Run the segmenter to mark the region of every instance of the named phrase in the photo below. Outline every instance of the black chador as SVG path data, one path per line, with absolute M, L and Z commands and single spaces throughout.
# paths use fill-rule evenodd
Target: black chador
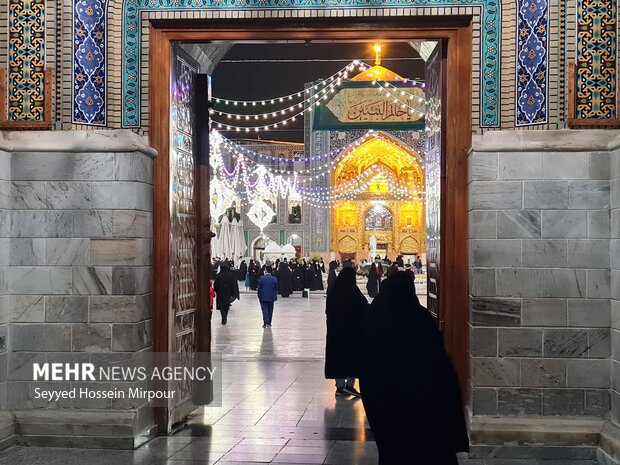
M 302 291 L 304 288 L 304 271 L 303 266 L 295 262 L 293 262 L 292 277 L 293 275 L 293 291 Z
M 245 260 L 242 260 L 239 266 L 238 273 L 238 281 L 244 281 L 248 270 L 247 264 L 246 264 Z
M 360 376 L 361 368 L 363 363 L 359 349 L 361 341 L 364 318 L 369 306 L 366 298 L 357 286 L 355 269 L 349 267 L 343 269 L 328 289 L 326 305 L 327 330 L 325 366 L 325 375 L 326 379 L 347 378 L 356 378 Z
M 337 277 L 336 270 L 340 264 L 337 260 L 333 260 L 329 263 L 328 268 L 329 266 L 329 271 L 327 281 L 327 286 L 328 292 L 333 284 Z
M 315 280 L 314 277 L 314 267 L 311 263 L 307 263 L 304 268 L 304 288 L 307 289 L 313 290 L 317 290 L 314 285 Z
M 254 261 L 256 260 L 251 259 L 248 268 L 248 272 L 250 276 L 250 288 L 253 290 L 257 290 L 259 276 L 260 266 Z
M 323 279 L 323 274 L 321 270 L 321 265 L 318 261 L 313 264 L 313 283 L 314 289 L 312 290 L 324 290 Z
M 364 408 L 376 441 L 381 465 L 417 464 L 422 465 L 457 465 L 456 452 L 467 451 L 469 446 L 459 385 L 455 371 L 444 347 L 442 336 L 433 317 L 418 301 L 414 283 L 406 273 L 397 271 L 383 282 L 379 294 L 372 304 L 364 322 L 364 326 L 361 355 L 363 362 L 360 384 Z M 399 375 L 399 383 L 408 386 L 406 397 L 395 396 L 393 376 Z M 414 460 L 411 451 L 416 451 Z M 405 457 L 413 458 L 404 462 Z
M 372 298 L 376 297 L 379 291 L 379 287 L 381 280 L 382 269 L 380 263 L 376 262 L 370 265 L 367 284 L 366 288 L 370 297 Z
M 290 296 L 293 291 L 292 278 L 292 274 L 287 262 L 283 261 L 279 263 L 278 274 L 278 292 L 281 296 L 285 298 Z

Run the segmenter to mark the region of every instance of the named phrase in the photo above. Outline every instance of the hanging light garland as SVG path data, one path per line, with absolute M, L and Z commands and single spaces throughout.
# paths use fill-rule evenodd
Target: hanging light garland
M 420 109 L 412 106 L 410 101 L 414 100 L 421 105 L 425 103 L 425 99 L 406 92 L 386 81 L 372 81 L 372 84 L 378 86 L 380 92 L 384 92 L 388 97 L 393 99 L 396 104 L 400 103 L 402 108 L 407 108 L 410 114 L 417 113 L 421 116 L 425 116 L 425 112 L 420 111 Z M 389 89 L 390 85 L 396 91 L 393 94 Z
M 309 88 L 304 91 L 295 92 L 287 95 L 260 100 L 243 100 L 227 99 L 219 97 L 214 97 L 215 103 L 223 103 L 226 105 L 241 106 L 245 107 L 252 106 L 264 106 L 270 104 L 277 104 L 292 100 L 295 98 L 300 98 L 304 93 L 309 93 L 313 90 L 317 90 L 319 87 L 323 86 L 336 79 L 341 75 L 348 72 L 353 71 L 355 67 L 359 67 L 361 72 L 370 66 L 360 60 L 354 60 L 327 78 L 323 79 L 311 89 Z
M 296 108 L 301 109 L 306 107 L 310 108 L 313 100 L 319 100 L 330 92 L 334 92 L 336 87 L 341 85 L 342 81 L 347 79 L 348 75 L 348 70 L 340 72 L 336 75 L 328 86 L 316 91 L 321 85 L 314 85 L 315 92 L 310 95 L 310 89 L 306 89 L 304 92 L 310 96 L 299 102 L 296 102 L 286 108 L 259 113 L 246 114 L 242 113 L 234 113 L 213 109 L 210 110 L 210 114 L 226 117 L 227 119 L 242 120 L 248 121 L 274 118 L 280 115 L 281 116 L 294 112 Z M 292 98 L 289 95 L 288 99 L 281 97 L 277 100 L 284 102 Z M 322 85 L 325 86 L 330 81 L 326 79 Z M 297 94 L 302 97 L 302 91 Z M 226 124 L 222 121 L 216 121 L 219 123 Z
M 331 174 L 335 165 L 341 162 L 340 158 L 352 149 L 365 143 L 371 131 L 347 146 L 328 153 L 294 159 L 264 155 L 253 151 L 232 142 L 214 130 L 214 140 L 211 146 L 212 156 L 211 161 L 217 179 L 221 179 L 218 190 L 222 194 L 222 203 L 230 202 L 232 197 L 226 193 L 239 192 L 240 183 L 244 188 L 238 198 L 241 205 L 251 205 L 248 217 L 262 229 L 266 226 L 265 218 L 271 219 L 276 212 L 264 201 L 270 198 L 298 196 L 302 202 L 317 208 L 331 208 L 355 199 L 363 192 L 369 191 L 373 183 L 378 182 L 376 176 L 386 174 L 380 166 L 372 166 L 357 176 L 334 186 L 302 186 Z M 302 92 L 298 92 L 275 98 L 262 100 L 238 100 L 215 98 L 215 102 L 234 107 L 262 107 L 292 103 L 286 107 L 258 113 L 245 114 L 215 109 L 210 110 L 211 116 L 219 116 L 228 121 L 219 121 L 212 118 L 212 127 L 223 130 L 247 133 L 272 130 L 296 121 L 328 99 L 358 65 L 361 71 L 368 69 L 365 63 L 355 60 L 334 74 Z M 373 86 L 411 113 L 425 114 L 420 108 L 425 100 L 388 81 L 378 79 L 371 82 Z M 395 198 L 402 200 L 424 199 L 425 192 L 412 190 L 406 183 L 389 181 L 389 177 L 382 182 L 389 184 L 388 191 Z M 294 171 L 291 175 L 285 176 L 289 171 L 282 169 L 273 169 L 260 164 L 261 159 L 280 163 L 324 161 L 320 169 L 314 167 Z M 403 84 L 424 89 L 426 84 L 418 80 L 402 79 Z M 227 167 L 223 157 L 222 149 L 232 152 L 232 165 Z M 255 122 L 267 120 L 269 124 L 260 124 L 256 126 L 241 126 L 242 122 Z M 420 106 L 413 107 L 414 102 Z
M 384 170 L 380 167 L 373 167 L 357 177 L 332 187 L 327 191 L 316 192 L 297 187 L 298 178 L 286 179 L 280 176 L 269 177 L 269 182 L 264 183 L 269 187 L 256 185 L 260 180 L 265 179 L 266 170 L 260 164 L 258 173 L 250 170 L 242 163 L 241 168 L 236 171 L 241 173 L 242 184 L 246 187 L 245 191 L 249 197 L 254 191 L 258 197 L 268 196 L 285 198 L 289 195 L 294 195 L 296 190 L 303 200 L 309 200 L 319 203 L 326 204 L 335 200 L 344 199 L 352 200 L 359 194 L 368 190 L 373 183 L 376 174 L 382 174 Z M 390 192 L 402 200 L 410 200 L 423 193 L 423 191 L 413 191 L 405 184 L 400 183 L 391 187 Z M 234 188 L 240 184 L 239 179 L 230 179 L 229 187 Z M 256 176 L 256 180 L 252 182 L 249 177 Z
M 367 64 L 356 60 L 325 80 L 304 91 L 270 99 L 253 101 L 231 100 L 216 98 L 216 102 L 223 102 L 228 105 L 248 107 L 264 106 L 268 103 L 273 104 L 283 103 L 294 100 L 294 97 L 301 98 L 305 93 L 310 95 L 301 102 L 296 102 L 286 108 L 282 108 L 260 113 L 235 113 L 214 109 L 210 110 L 212 126 L 220 130 L 250 133 L 264 131 L 274 130 L 293 122 L 320 106 L 322 100 L 328 100 L 330 94 L 335 93 L 336 87 L 340 86 L 348 77 L 348 73 L 358 66 L 361 71 L 367 69 Z M 416 113 L 424 115 L 420 109 L 412 106 L 409 101 L 415 99 L 420 104 L 424 103 L 424 99 L 405 91 L 388 81 L 378 79 L 372 81 L 372 85 L 377 86 L 379 92 L 385 91 L 387 96 L 394 99 L 394 103 L 399 103 L 402 108 L 407 108 L 411 114 Z M 399 81 L 414 87 L 425 88 L 425 83 L 414 80 L 404 79 Z M 257 123 L 256 125 L 242 125 L 235 122 Z M 226 120 L 219 120 L 212 117 L 218 115 Z M 266 120 L 270 121 L 266 125 L 258 123 Z M 273 118 L 281 118 L 273 122 Z M 395 90 L 389 91 L 388 87 Z
M 228 150 L 239 159 L 243 159 L 253 163 L 260 164 L 261 162 L 257 159 L 263 158 L 283 164 L 300 162 L 317 161 L 326 160 L 320 168 L 312 167 L 308 169 L 294 169 L 294 173 L 299 176 L 305 176 L 298 182 L 305 183 L 310 182 L 332 174 L 334 167 L 341 163 L 343 156 L 352 150 L 356 149 L 365 143 L 372 137 L 385 140 L 384 136 L 380 133 L 376 133 L 373 129 L 346 146 L 327 153 L 305 158 L 291 158 L 267 156 L 251 150 L 236 143 L 216 132 L 219 136 L 218 143 L 224 144 Z M 269 171 L 275 174 L 290 174 L 292 170 L 284 169 L 275 169 L 271 167 L 267 167 Z
M 302 169 L 295 169 L 294 172 L 298 175 L 311 175 L 299 182 L 308 182 L 325 176 L 331 173 L 333 167 L 340 163 L 342 155 L 364 144 L 370 136 L 375 136 L 375 132 L 371 129 L 367 133 L 346 146 L 327 153 L 301 159 L 294 159 L 282 157 L 271 157 L 265 156 L 239 145 L 220 135 L 221 139 L 221 143 L 225 145 L 227 149 L 237 156 L 237 159 L 248 159 L 248 155 L 254 158 L 248 160 L 255 163 L 260 163 L 257 159 L 263 157 L 282 163 L 317 161 L 325 160 L 320 170 L 316 168 Z M 282 174 L 290 173 L 290 170 L 268 168 L 270 172 Z M 376 137 L 382 137 L 379 133 Z

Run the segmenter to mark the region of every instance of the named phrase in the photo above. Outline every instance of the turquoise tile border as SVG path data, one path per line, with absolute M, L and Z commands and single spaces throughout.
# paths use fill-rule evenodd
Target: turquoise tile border
M 141 100 L 140 77 L 141 34 L 140 27 L 141 12 L 168 11 L 240 10 L 291 9 L 301 9 L 386 8 L 399 8 L 434 7 L 445 8 L 463 6 L 480 6 L 482 11 L 481 26 L 480 115 L 480 127 L 500 127 L 500 109 L 499 105 L 500 77 L 501 6 L 498 0 L 124 0 L 123 7 L 122 44 L 123 48 L 122 65 L 122 126 L 128 128 L 140 127 L 140 104 Z

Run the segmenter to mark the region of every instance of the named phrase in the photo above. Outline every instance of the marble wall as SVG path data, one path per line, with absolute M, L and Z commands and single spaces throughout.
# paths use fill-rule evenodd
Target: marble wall
M 620 143 L 617 131 L 553 131 L 533 133 L 505 132 L 475 137 L 469 163 L 470 371 L 472 417 L 526 418 L 564 416 L 609 419 L 610 406 L 612 338 L 610 332 L 612 298 L 617 298 L 618 284 L 612 285 L 612 272 L 616 277 L 618 265 L 618 240 L 618 226 L 609 223 L 617 222 L 618 174 L 610 176 L 610 166 L 617 168 L 617 152 L 609 152 Z
M 610 225 L 611 279 L 611 301 L 612 311 L 611 315 L 612 365 L 612 417 L 615 423 L 620 425 L 620 150 L 615 150 L 611 155 L 610 171 L 611 185 L 611 193 L 610 204 L 611 208 L 610 217 L 611 220 Z
M 11 155 L 7 152 L 1 149 L 0 154 L 0 449 L 13 434 L 14 426 L 13 418 L 7 411 L 7 339 L 9 315 L 8 316 L 9 298 L 7 284 L 7 275 L 9 261 L 10 203 L 10 191 Z
M 0 244 L 0 294 L 9 294 L 0 297 L 0 357 L 5 349 L 8 332 L 8 375 L 7 404 L 11 409 L 24 408 L 13 412 L 19 425 L 21 441 L 36 443 L 79 443 L 85 446 L 133 447 L 135 435 L 152 424 L 151 411 L 140 405 L 115 405 L 116 414 L 99 416 L 92 409 L 107 409 L 111 406 L 75 401 L 65 406 L 61 413 L 32 410 L 37 405 L 28 395 L 21 367 L 28 361 L 57 361 L 69 354 L 82 360 L 114 360 L 151 347 L 152 203 L 152 158 L 155 154 L 140 137 L 128 131 L 111 132 L 71 133 L 16 132 L 5 135 L 9 153 L 0 158 L 0 173 L 7 179 L 0 184 L 1 203 Z M 0 382 L 0 395 L 4 394 L 3 386 Z

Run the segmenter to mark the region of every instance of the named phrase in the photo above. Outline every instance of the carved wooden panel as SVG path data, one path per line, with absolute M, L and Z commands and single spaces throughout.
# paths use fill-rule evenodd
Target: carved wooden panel
M 189 360 L 196 350 L 197 282 L 196 204 L 195 165 L 192 100 L 192 85 L 193 77 L 198 71 L 198 63 L 178 47 L 174 45 L 172 63 L 170 120 L 171 130 L 170 153 L 170 295 L 169 309 L 172 325 L 171 352 L 182 354 L 181 359 Z M 174 388 L 180 396 L 170 408 L 170 423 L 181 420 L 191 407 L 187 405 L 192 396 L 191 381 L 177 383 Z
M 441 45 L 438 44 L 427 62 L 426 74 L 427 86 L 426 140 L 427 141 L 425 166 L 426 182 L 426 221 L 427 243 L 427 286 L 428 292 L 427 305 L 429 310 L 441 320 L 439 308 L 440 269 L 441 215 L 441 160 L 442 156 L 441 137 L 441 93 L 442 89 L 441 62 Z

